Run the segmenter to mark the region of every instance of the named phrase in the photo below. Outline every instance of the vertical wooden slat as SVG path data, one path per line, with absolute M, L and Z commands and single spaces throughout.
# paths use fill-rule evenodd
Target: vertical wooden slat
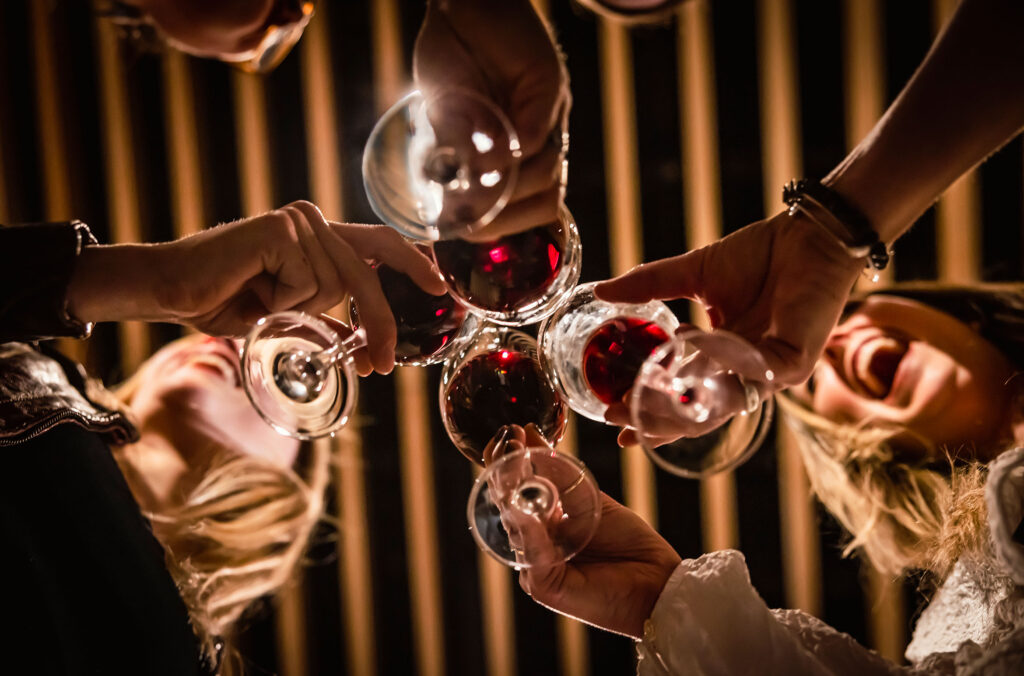
M 477 555 L 481 602 L 483 643 L 488 676 L 515 676 L 517 669 L 515 642 L 513 601 L 513 584 L 509 575 L 509 568 L 495 560 L 480 550 Z
M 68 158 L 70 154 L 68 149 L 63 117 L 72 110 L 64 106 L 59 86 L 60 74 L 56 64 L 53 34 L 50 19 L 52 8 L 46 3 L 31 3 L 31 18 L 36 89 L 36 109 L 38 113 L 40 154 L 43 173 L 42 187 L 44 198 L 45 221 L 63 221 L 75 218 Z M 60 339 L 59 345 L 61 352 L 83 364 L 87 356 L 87 342 L 73 339 Z
M 795 19 L 791 0 L 759 0 L 758 10 L 760 81 L 765 214 L 773 214 L 781 210 L 781 186 L 787 181 L 802 174 L 799 108 L 795 45 Z M 800 457 L 792 436 L 784 431 L 777 436 L 780 495 L 780 517 L 787 604 L 814 613 L 821 612 L 821 577 L 815 533 L 807 531 L 814 522 L 809 488 Z
M 721 195 L 718 149 L 717 109 L 709 4 L 704 0 L 682 4 L 678 16 L 677 47 L 683 175 L 684 211 L 688 249 L 700 248 L 716 240 L 722 235 Z M 730 472 L 711 477 L 701 482 L 702 525 L 704 549 L 710 551 L 738 546 L 738 525 L 734 474 Z M 707 327 L 706 316 L 694 317 L 702 325 Z
M 427 392 L 427 382 L 424 371 L 418 368 L 398 368 L 395 374 L 397 406 L 403 424 L 399 425 L 399 449 L 401 457 L 412 627 L 418 672 L 423 676 L 443 676 L 445 669 L 443 616 L 437 535 L 436 504 L 434 498 L 434 475 L 430 442 L 430 397 Z M 399 7 L 395 0 L 378 0 L 371 5 L 376 102 L 378 112 L 382 112 L 400 97 L 407 84 L 402 43 Z
M 190 68 L 190 58 L 175 50 L 167 49 L 163 55 L 163 64 L 166 136 L 171 188 L 171 202 L 175 237 L 180 237 L 197 232 L 206 227 L 205 206 L 194 91 Z
M 435 399 L 428 396 L 426 370 L 416 367 L 401 367 L 396 374 L 396 394 L 401 423 L 399 429 L 405 521 L 413 629 L 419 673 L 425 676 L 442 676 L 445 672 L 444 635 L 435 498 L 430 426 L 431 402 Z
M 375 629 L 372 591 L 373 587 L 365 479 L 366 468 L 363 453 L 363 437 L 357 424 L 329 441 L 337 463 L 335 484 L 340 523 L 338 545 L 341 602 L 348 671 L 355 676 L 371 676 L 376 672 Z M 338 131 L 341 127 L 336 108 L 330 45 L 327 32 L 328 5 L 319 6 L 300 44 L 301 66 L 311 197 L 329 219 L 344 219 L 345 203 Z M 358 421 L 358 412 L 352 418 Z
M 936 238 L 939 278 L 944 281 L 966 283 L 978 280 L 981 268 L 981 241 L 980 184 L 979 171 L 975 169 L 963 176 L 947 189 L 936 205 Z M 937 35 L 951 17 L 958 4 L 958 0 L 934 0 L 934 30 Z
M 879 0 L 845 0 L 843 8 L 844 26 L 844 88 L 846 103 L 846 140 L 848 149 L 852 149 L 867 135 L 884 112 L 885 94 L 882 11 Z M 869 632 L 872 646 L 887 658 L 899 661 L 904 647 L 906 609 L 901 589 L 902 583 L 865 566 Z M 892 283 L 899 256 L 895 256 L 888 268 L 880 273 L 877 284 L 873 284 L 865 276 L 858 279 L 858 289 L 869 290 Z
M 609 248 L 611 256 L 611 271 L 613 275 L 622 274 L 643 261 L 641 218 L 633 64 L 629 33 L 625 27 L 607 19 L 599 19 L 599 44 L 602 79 L 602 103 L 604 127 L 606 192 L 609 223 Z M 654 527 L 658 523 L 653 466 L 638 445 L 621 449 L 623 491 L 627 505 Z
M 274 209 L 273 187 L 264 83 L 260 77 L 235 71 L 232 75 L 241 203 L 246 216 L 256 215 Z M 305 606 L 302 593 L 303 575 L 299 569 L 293 582 L 279 592 L 275 600 L 275 623 L 279 672 L 285 676 L 304 676 L 308 671 L 305 643 Z
M 846 147 L 851 151 L 870 131 L 883 114 L 886 96 L 885 89 L 884 46 L 882 10 L 880 0 L 843 0 L 843 50 Z M 886 269 L 877 273 L 877 282 L 872 282 L 867 275 L 858 279 L 858 288 L 863 291 L 892 284 L 897 259 L 893 259 Z
M 560 675 L 565 676 L 585 676 L 590 673 L 589 646 L 586 625 L 575 619 L 559 615 L 556 624 L 559 649 L 559 655 Z M 578 417 L 570 412 L 565 435 L 556 449 L 560 452 L 574 457 L 578 457 L 577 429 Z
M 111 238 L 113 242 L 144 242 L 140 224 L 135 158 L 132 148 L 132 129 L 124 70 L 117 37 L 110 22 L 98 17 L 94 20 L 100 84 L 102 129 L 105 154 L 105 174 Z M 121 365 L 125 374 L 131 374 L 151 353 L 152 347 L 148 325 L 138 322 L 124 322 L 119 325 Z M 100 4 L 98 0 L 93 3 L 98 11 Z

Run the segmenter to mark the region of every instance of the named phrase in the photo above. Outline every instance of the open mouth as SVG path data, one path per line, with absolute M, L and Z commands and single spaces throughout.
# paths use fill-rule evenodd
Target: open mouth
M 854 391 L 864 396 L 880 399 L 886 397 L 891 390 L 899 366 L 908 349 L 908 342 L 901 338 L 888 335 L 875 335 L 864 340 L 853 350 L 846 353 L 843 360 L 844 371 L 848 383 Z

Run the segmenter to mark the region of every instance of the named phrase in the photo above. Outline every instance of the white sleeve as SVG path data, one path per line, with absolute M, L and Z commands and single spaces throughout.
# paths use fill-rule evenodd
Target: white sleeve
M 671 576 L 645 625 L 645 636 L 638 646 L 638 675 L 657 676 L 683 674 L 749 674 L 864 675 L 899 673 L 904 670 L 812 616 L 796 610 L 771 611 L 752 586 L 742 553 L 733 549 L 706 554 L 698 559 L 685 559 Z

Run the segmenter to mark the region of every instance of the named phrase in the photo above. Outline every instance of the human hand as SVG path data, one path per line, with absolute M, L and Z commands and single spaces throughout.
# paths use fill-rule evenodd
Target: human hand
M 81 255 L 68 290 L 68 312 L 82 321 L 146 320 L 182 323 L 212 335 L 243 336 L 261 316 L 290 309 L 315 314 L 328 310 L 350 293 L 359 310 L 361 322 L 366 329 L 370 364 L 384 374 L 393 369 L 396 326 L 375 273 L 366 261 L 376 259 L 409 276 L 429 293 L 444 294 L 445 286 L 431 261 L 389 227 L 329 223 L 314 204 L 300 201 L 262 215 L 225 224 L 172 242 L 153 245 L 119 245 L 86 248 Z
M 489 225 L 465 237 L 474 241 L 486 241 L 556 221 L 566 178 L 565 154 L 568 146 L 567 122 L 571 99 L 565 66 L 549 31 L 528 0 L 508 0 L 501 2 L 483 3 L 472 0 L 431 0 L 414 49 L 413 62 L 416 83 L 425 94 L 453 87 L 468 89 L 494 102 L 506 113 L 519 137 L 522 157 L 517 180 L 508 204 Z
M 783 212 L 771 218 L 747 226 L 710 245 L 678 256 L 644 264 L 617 278 L 596 285 L 596 296 L 610 302 L 644 302 L 654 299 L 690 298 L 705 305 L 713 328 L 729 330 L 753 344 L 762 355 L 773 376 L 767 387 L 775 391 L 801 382 L 809 376 L 829 334 L 838 319 L 864 263 L 849 257 L 840 245 L 825 230 L 802 215 Z
M 567 561 L 545 549 L 553 547 L 544 528 L 517 528 L 518 546 L 530 553 L 532 567 L 521 569 L 519 576 L 520 586 L 537 602 L 555 611 L 610 631 L 637 638 L 642 637 L 644 621 L 649 617 L 664 586 L 681 559 L 671 546 L 636 514 L 602 493 L 602 510 L 597 530 L 585 548 Z M 507 438 L 496 437 L 484 452 L 485 461 L 488 465 L 502 455 L 529 446 L 549 445 L 533 425 L 526 427 L 508 426 Z

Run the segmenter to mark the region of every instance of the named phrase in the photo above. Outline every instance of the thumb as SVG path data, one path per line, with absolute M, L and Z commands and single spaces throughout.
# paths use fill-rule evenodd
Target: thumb
M 598 298 L 610 302 L 620 302 L 643 303 L 654 299 L 663 300 L 682 298 L 696 299 L 703 287 L 703 268 L 705 256 L 705 249 L 699 249 L 681 255 L 639 265 L 628 272 L 615 278 L 596 284 L 594 291 Z

